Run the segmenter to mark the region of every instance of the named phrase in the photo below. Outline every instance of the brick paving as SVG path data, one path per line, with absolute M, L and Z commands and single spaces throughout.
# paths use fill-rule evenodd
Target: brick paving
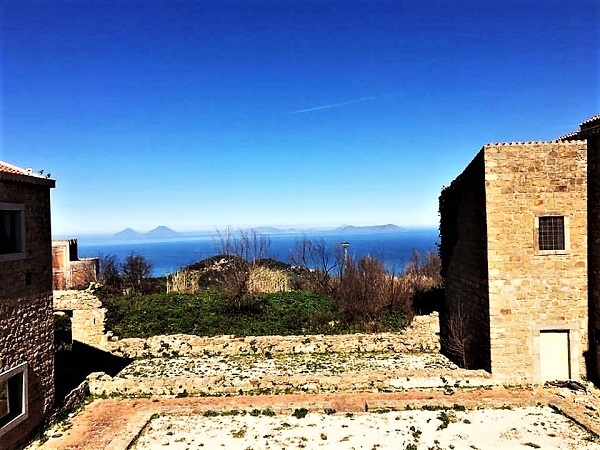
M 348 393 L 214 397 L 108 399 L 97 399 L 85 406 L 81 412 L 70 420 L 68 425 L 61 430 L 56 428 L 47 441 L 40 446 L 36 444 L 31 447 L 46 450 L 125 450 L 136 438 L 154 414 L 195 415 L 208 410 L 223 411 L 235 409 L 248 411 L 269 408 L 278 414 L 289 414 L 298 408 L 305 408 L 312 412 L 322 412 L 329 408 L 339 412 L 372 412 L 381 409 L 404 410 L 408 408 L 419 409 L 425 406 L 439 406 L 452 407 L 455 403 L 471 409 L 482 408 L 501 408 L 552 404 L 564 414 L 596 435 L 600 434 L 600 419 L 596 405 L 600 405 L 600 396 L 596 390 L 588 394 L 576 394 L 556 388 L 527 387 L 521 388 L 498 387 L 482 389 L 458 389 L 451 393 L 443 389 L 411 390 L 400 393 Z

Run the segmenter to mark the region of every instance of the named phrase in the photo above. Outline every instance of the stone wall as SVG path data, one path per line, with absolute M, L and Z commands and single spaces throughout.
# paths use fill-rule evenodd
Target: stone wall
M 176 357 L 181 356 L 264 354 L 268 353 L 272 355 L 294 353 L 363 352 L 411 352 L 424 351 L 435 352 L 439 350 L 439 320 L 437 312 L 427 316 L 416 316 L 410 327 L 403 331 L 396 333 L 329 335 L 285 336 L 262 336 L 237 338 L 232 336 L 204 337 L 189 335 L 156 336 L 146 339 L 131 338 L 107 342 L 104 348 L 115 355 L 130 358 Z
M 25 254 L 12 259 L 8 258 L 0 259 L 0 339 L 0 374 L 27 362 L 27 388 L 28 414 L 27 419 L 8 431 L 0 431 L 0 448 L 5 449 L 19 448 L 42 423 L 53 407 L 54 395 L 54 370 L 52 292 L 50 215 L 50 201 L 49 188 L 53 186 L 53 180 L 43 180 L 32 182 L 0 180 L 0 201 L 24 204 L 25 242 Z
M 460 176 L 448 187 L 444 189 L 440 197 L 440 217 L 442 272 L 444 278 L 445 306 L 442 312 L 442 331 L 441 336 L 442 352 L 460 366 L 472 369 L 482 369 L 491 371 L 489 311 L 487 249 L 487 235 L 484 168 L 484 153 L 482 149 Z
M 465 366 L 490 370 L 495 377 L 517 382 L 541 382 L 541 333 L 552 331 L 568 332 L 570 368 L 570 377 L 579 378 L 585 375 L 586 362 L 584 356 L 588 349 L 587 210 L 587 162 L 585 141 L 487 144 L 458 178 L 441 193 L 440 201 L 442 246 L 441 251 L 447 309 L 442 318 L 442 351 L 461 364 L 460 346 L 452 332 L 455 327 L 463 337 Z M 539 251 L 537 225 L 539 216 L 563 216 L 565 220 L 566 249 L 562 251 Z M 445 327 L 452 319 L 452 315 L 462 317 L 457 324 Z
M 350 354 L 304 355 L 287 355 L 274 357 L 250 356 L 188 358 L 154 359 L 137 360 L 114 377 L 99 372 L 91 374 L 87 378 L 91 394 L 97 396 L 215 396 L 280 394 L 350 392 L 400 392 L 410 389 L 445 389 L 450 396 L 453 388 L 462 387 L 474 388 L 494 385 L 494 381 L 488 372 L 460 369 L 438 353 L 407 353 L 401 354 L 355 353 Z
M 588 269 L 590 290 L 589 307 L 589 335 L 593 337 L 590 341 L 591 350 L 588 371 L 588 377 L 600 384 L 600 251 L 600 117 L 597 116 L 581 124 L 581 134 L 587 139 L 588 153 L 588 242 L 589 264 Z
M 585 374 L 584 352 L 588 349 L 587 333 L 588 309 L 587 255 L 587 165 L 585 141 L 563 142 L 554 141 L 511 144 L 492 144 L 484 146 L 489 290 L 492 374 L 512 380 L 540 381 L 540 330 L 569 330 L 570 341 L 571 377 L 578 378 Z M 564 215 L 567 238 L 567 250 L 563 252 L 540 252 L 537 245 L 536 218 L 545 215 Z
M 96 348 L 104 348 L 106 344 L 107 338 L 105 334 L 105 317 L 106 309 L 102 307 L 101 301 L 89 290 L 82 291 L 76 290 L 56 290 L 54 293 L 54 299 L 53 306 L 55 311 L 63 311 L 68 312 L 71 317 L 72 337 L 73 341 L 77 341 Z

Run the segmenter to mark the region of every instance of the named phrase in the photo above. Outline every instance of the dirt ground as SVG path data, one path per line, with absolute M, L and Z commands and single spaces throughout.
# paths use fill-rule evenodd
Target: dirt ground
M 493 387 L 482 389 L 459 389 L 451 392 L 442 389 L 412 390 L 399 393 L 351 393 L 213 397 L 112 399 L 98 399 L 85 406 L 78 414 L 48 431 L 46 440 L 33 443 L 28 449 L 55 450 L 110 450 L 172 448 L 182 449 L 227 447 L 257 450 L 263 448 L 321 448 L 326 442 L 330 448 L 398 448 L 474 448 L 573 448 L 600 449 L 597 437 L 600 432 L 600 391 L 593 389 L 586 393 L 557 388 L 528 387 L 522 388 Z M 440 407 L 455 416 L 447 428 L 453 431 L 452 438 L 444 439 L 441 430 L 428 429 L 435 424 L 439 426 Z M 215 435 L 230 437 L 228 444 L 206 441 L 206 446 L 195 439 L 206 438 L 211 429 L 221 430 Z M 475 438 L 459 428 L 465 426 L 465 421 L 478 425 L 466 429 L 473 430 L 488 430 L 494 433 Z M 268 410 L 275 412 L 275 417 L 259 416 L 259 423 L 242 423 L 241 420 L 255 420 L 252 410 Z M 294 426 L 294 433 L 287 433 L 287 437 L 276 436 L 275 429 L 286 423 Z M 503 437 L 512 434 L 514 439 L 503 441 L 493 435 L 499 430 L 498 423 L 506 423 Z M 305 423 L 292 415 L 303 407 L 309 412 Z M 373 441 L 350 441 L 361 434 L 380 437 Z M 245 442 L 239 435 L 240 429 L 256 443 L 238 447 Z M 543 433 L 529 436 L 531 419 Z M 234 410 L 247 412 L 244 416 L 220 415 Z M 491 416 L 479 417 L 481 410 L 496 410 Z M 274 436 L 261 444 L 255 437 Z M 313 430 L 322 430 L 308 440 Z M 309 426 L 311 420 L 323 426 Z M 353 446 L 343 447 L 342 442 L 350 442 Z M 471 442 L 468 447 L 461 447 L 462 443 Z M 465 439 L 455 437 L 457 432 Z M 350 428 L 352 433 L 344 434 Z

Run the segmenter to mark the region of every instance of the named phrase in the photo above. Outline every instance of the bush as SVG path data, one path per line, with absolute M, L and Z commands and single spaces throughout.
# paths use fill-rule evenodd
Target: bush
M 413 314 L 412 307 L 412 299 L 413 289 L 405 277 L 398 277 L 387 272 L 380 260 L 368 255 L 356 261 L 347 257 L 343 267 L 343 272 L 339 278 L 337 287 L 333 291 L 333 296 L 337 300 L 342 316 L 346 321 L 353 322 L 361 321 L 368 331 L 378 331 L 374 325 L 379 324 L 379 318 L 392 316 L 401 318 L 403 324 L 410 322 Z
M 67 314 L 61 313 L 55 313 L 53 317 L 54 321 L 54 343 L 55 351 L 60 351 L 71 350 L 72 346 L 72 331 L 71 318 Z
M 98 293 L 100 296 L 120 295 L 124 291 L 131 293 L 147 293 L 165 291 L 165 279 L 157 279 L 151 278 L 152 267 L 152 263 L 143 256 L 134 253 L 130 253 L 123 264 L 119 263 L 118 258 L 114 255 L 99 255 L 99 277 L 102 287 Z
M 122 282 L 126 289 L 127 289 L 134 293 L 143 293 L 148 292 L 147 286 L 152 270 L 152 264 L 144 257 L 134 253 L 127 256 L 125 261 L 121 266 L 121 276 Z

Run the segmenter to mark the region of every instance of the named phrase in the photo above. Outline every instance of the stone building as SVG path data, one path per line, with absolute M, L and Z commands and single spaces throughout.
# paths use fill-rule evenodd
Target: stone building
M 563 137 L 564 140 L 586 139 L 587 147 L 588 169 L 588 255 L 589 267 L 589 333 L 588 376 L 598 383 L 600 379 L 600 227 L 600 113 L 582 123 L 579 131 Z
M 89 286 L 90 282 L 98 282 L 99 258 L 79 258 L 78 253 L 78 243 L 76 239 L 68 240 L 52 240 L 52 247 L 53 290 L 64 290 L 78 288 L 85 288 Z
M 43 422 L 53 407 L 54 395 L 54 367 L 53 334 L 50 190 L 56 183 L 52 180 L 34 173 L 29 169 L 22 169 L 0 161 L 0 449 L 14 449 L 22 447 Z
M 445 308 L 441 315 L 442 351 L 464 367 L 489 370 L 496 378 L 518 382 L 540 382 L 559 379 L 597 378 L 595 340 L 590 338 L 590 330 L 600 329 L 600 319 L 594 306 L 600 302 L 600 199 L 600 165 L 597 161 L 600 146 L 590 130 L 598 130 L 600 115 L 582 124 L 580 131 L 549 142 L 489 144 L 483 147 L 467 167 L 440 195 L 440 250 L 446 295 Z

